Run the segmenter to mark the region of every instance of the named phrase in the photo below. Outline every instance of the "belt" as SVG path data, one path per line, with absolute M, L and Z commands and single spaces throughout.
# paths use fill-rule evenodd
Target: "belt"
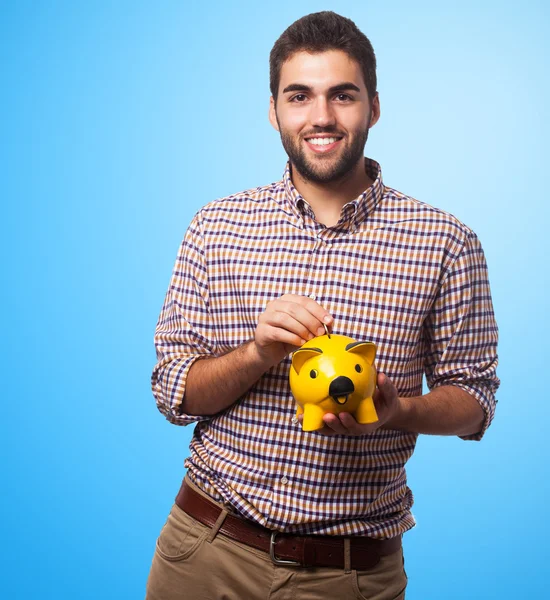
M 381 557 L 392 554 L 401 548 L 401 535 L 388 539 L 381 540 L 359 536 L 330 536 L 318 535 L 304 536 L 282 533 L 268 529 L 247 519 L 226 513 L 225 518 L 220 516 L 223 511 L 222 507 L 209 500 L 191 488 L 184 480 L 176 498 L 176 505 L 199 522 L 210 527 L 219 527 L 218 532 L 236 541 L 268 553 L 275 564 L 289 566 L 345 568 L 346 564 L 346 538 L 348 541 L 348 564 L 350 569 L 365 570 L 371 568 L 379 562 Z

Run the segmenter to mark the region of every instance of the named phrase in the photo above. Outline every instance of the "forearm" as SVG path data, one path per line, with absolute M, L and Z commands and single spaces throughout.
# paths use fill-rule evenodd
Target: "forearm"
M 196 360 L 191 367 L 187 376 L 186 389 L 181 412 L 192 415 L 211 415 L 221 411 L 228 407 L 252 387 L 256 381 L 272 366 L 263 362 L 256 351 L 254 341 L 249 341 L 226 354 L 219 357 Z
M 477 433 L 482 429 L 485 417 L 483 410 L 475 398 L 457 386 L 449 385 L 439 387 L 424 395 L 416 397 L 399 397 L 399 408 L 390 421 L 385 425 L 394 428 L 423 434 L 442 435 L 469 435 Z

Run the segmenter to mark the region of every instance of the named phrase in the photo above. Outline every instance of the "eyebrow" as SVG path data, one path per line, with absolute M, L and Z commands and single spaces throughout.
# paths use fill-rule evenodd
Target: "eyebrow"
M 351 91 L 361 92 L 360 88 L 354 84 L 350 82 L 346 82 L 335 85 L 329 88 L 328 93 L 334 93 L 340 91 L 346 91 L 353 90 Z M 283 93 L 299 91 L 305 91 L 309 92 L 313 89 L 307 85 L 299 83 L 291 84 L 284 88 Z

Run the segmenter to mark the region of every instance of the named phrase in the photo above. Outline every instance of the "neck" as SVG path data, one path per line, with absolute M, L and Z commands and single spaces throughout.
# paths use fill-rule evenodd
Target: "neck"
M 350 172 L 338 180 L 321 184 L 304 179 L 293 165 L 291 171 L 293 184 L 302 197 L 310 204 L 318 221 L 330 226 L 336 224 L 339 220 L 342 207 L 348 202 L 356 198 L 372 185 L 373 180 L 368 177 L 365 170 L 365 161 L 363 157 Z

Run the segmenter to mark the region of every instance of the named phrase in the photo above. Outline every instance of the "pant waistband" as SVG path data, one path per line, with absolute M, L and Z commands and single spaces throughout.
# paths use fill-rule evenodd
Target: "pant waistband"
M 303 536 L 278 532 L 266 528 L 249 520 L 229 513 L 219 505 L 194 490 L 184 479 L 175 501 L 178 507 L 201 523 L 213 529 L 214 534 L 220 533 L 234 540 L 267 553 L 275 564 L 287 566 L 318 567 L 329 567 L 364 570 L 371 568 L 379 562 L 381 557 L 392 554 L 401 548 L 401 535 L 393 538 L 381 540 L 360 536 L 335 536 L 317 535 Z

